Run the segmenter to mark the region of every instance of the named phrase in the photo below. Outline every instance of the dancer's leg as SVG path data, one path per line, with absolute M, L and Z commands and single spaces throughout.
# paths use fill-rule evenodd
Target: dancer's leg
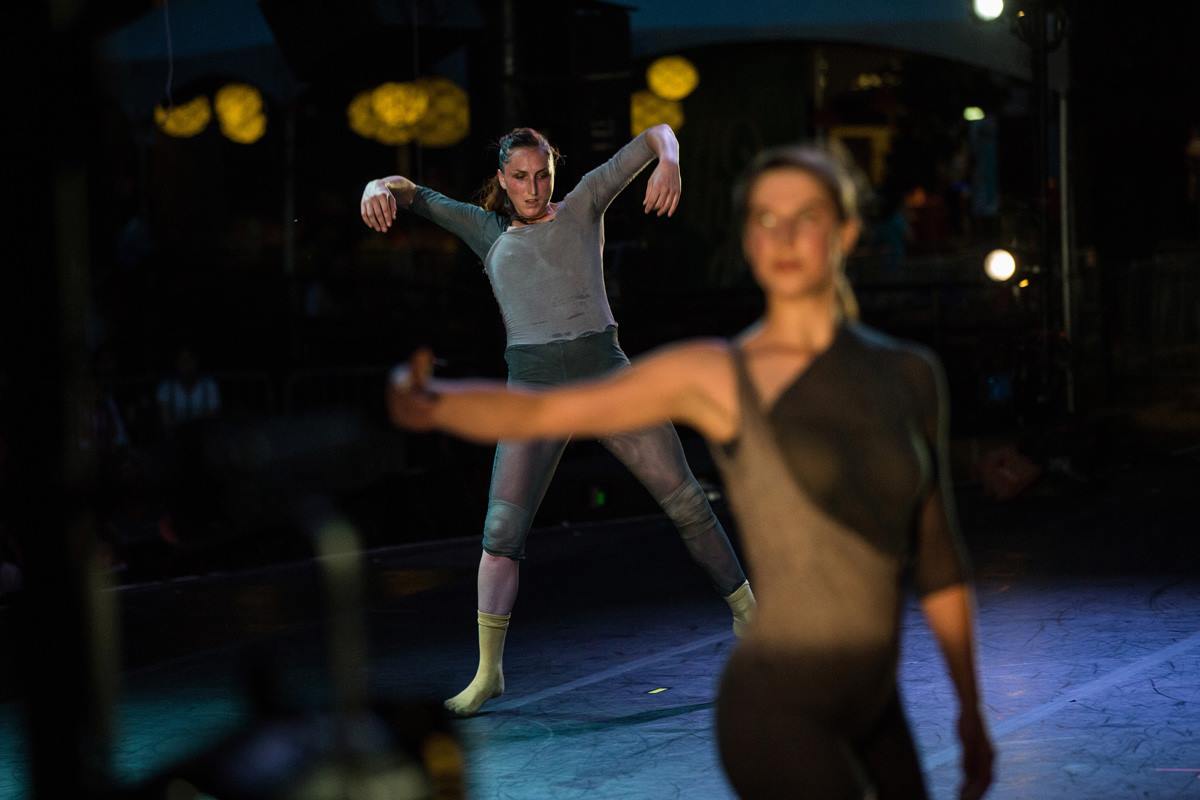
M 744 800 L 783 798 L 820 798 L 824 800 L 863 800 L 869 796 L 866 772 L 848 740 L 800 703 L 784 675 L 788 672 L 785 663 L 771 663 L 772 653 L 763 659 L 738 648 L 726 666 L 717 699 L 716 720 L 718 746 L 723 767 L 738 796 Z
M 544 495 L 565 446 L 566 441 L 534 441 L 517 443 L 503 442 L 498 445 L 493 468 L 488 511 L 484 526 L 483 549 L 477 578 L 479 641 L 480 655 L 476 675 L 464 690 L 444 703 L 447 708 L 458 715 L 467 716 L 476 713 L 484 702 L 504 692 L 502 657 L 508 624 L 519 586 L 519 562 L 524 556 L 525 541 L 534 515 Z
M 928 796 L 918 757 L 903 709 L 898 688 L 873 729 L 862 739 L 854 743 L 854 749 L 863 762 L 875 790 L 877 800 L 922 800 Z
M 754 600 L 742 568 L 723 528 L 713 512 L 703 491 L 687 464 L 679 438 L 673 426 L 665 424 L 636 432 L 605 437 L 602 443 L 631 470 L 676 526 L 692 558 L 704 569 L 715 588 L 729 602 L 734 615 L 734 632 L 740 636 L 753 614 Z

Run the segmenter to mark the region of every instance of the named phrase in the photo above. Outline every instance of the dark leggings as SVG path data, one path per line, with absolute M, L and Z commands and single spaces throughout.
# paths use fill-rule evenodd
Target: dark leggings
M 760 681 L 747 671 L 727 671 L 721 686 L 717 711 L 718 743 L 723 764 L 732 785 L 743 800 L 766 798 L 817 798 L 821 800 L 864 800 L 923 800 L 927 795 L 918 759 L 895 686 L 881 711 L 866 725 L 857 733 L 848 732 L 844 717 L 827 711 L 806 714 L 802 707 L 791 703 L 775 680 Z M 824 695 L 819 685 L 796 685 L 797 694 Z
M 676 526 L 693 559 L 704 568 L 715 588 L 723 595 L 733 592 L 746 578 L 725 533 L 687 463 L 677 433 L 669 423 L 639 431 L 603 437 L 599 441 L 635 475 Z M 568 440 L 538 440 L 498 443 L 494 462 L 482 547 L 490 554 L 517 559 L 524 557 L 527 534 Z M 511 385 L 545 387 L 597 376 L 628 366 L 629 361 L 620 348 L 614 329 L 568 341 L 536 345 L 510 346 L 505 353 Z

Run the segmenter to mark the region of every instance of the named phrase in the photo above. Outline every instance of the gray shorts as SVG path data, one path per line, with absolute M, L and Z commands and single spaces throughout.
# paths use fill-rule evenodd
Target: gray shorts
M 530 345 L 513 345 L 506 348 L 504 355 L 508 368 L 510 385 L 551 386 L 598 376 L 629 365 L 629 360 L 620 347 L 615 326 L 603 331 L 589 334 L 570 340 Z

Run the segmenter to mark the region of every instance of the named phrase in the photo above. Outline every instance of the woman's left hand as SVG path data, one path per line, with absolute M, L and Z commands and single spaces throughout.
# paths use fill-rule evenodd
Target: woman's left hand
M 398 427 L 419 431 L 426 431 L 435 428 L 434 413 L 437 403 L 437 395 L 430 387 L 433 364 L 433 356 L 430 350 L 423 348 L 413 353 L 407 366 L 398 367 L 391 373 L 387 394 L 388 413 L 392 422 Z
M 681 194 L 681 177 L 678 163 L 673 161 L 666 161 L 660 159 L 654 171 L 650 176 L 643 205 L 645 213 L 657 212 L 657 216 L 673 216 L 679 202 Z

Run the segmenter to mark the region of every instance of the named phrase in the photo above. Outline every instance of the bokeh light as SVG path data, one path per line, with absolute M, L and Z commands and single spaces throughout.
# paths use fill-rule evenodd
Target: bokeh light
M 974 12 L 981 20 L 988 21 L 992 21 L 998 18 L 1003 14 L 1004 8 L 1004 4 L 1003 0 L 974 0 Z
M 257 88 L 246 84 L 234 83 L 222 87 L 215 96 L 214 105 L 222 133 L 231 140 L 243 144 L 249 144 L 257 141 L 265 134 L 267 122 L 263 109 L 263 97 Z
M 990 23 L 993 19 L 999 19 L 1004 12 L 1004 0 L 974 0 L 974 11 L 976 11 L 976 17 Z
M 1003 282 L 1012 278 L 1016 272 L 1016 260 L 1011 252 L 1001 249 L 991 251 L 984 259 L 984 271 L 991 280 L 998 282 Z
M 348 121 L 352 130 L 361 136 L 389 145 L 407 144 L 415 138 L 416 126 L 388 125 L 376 115 L 372 101 L 373 91 L 367 90 L 356 95 L 347 108 Z
M 668 100 L 678 101 L 688 96 L 697 87 L 699 80 L 698 72 L 693 64 L 687 59 L 681 56 L 666 56 L 653 61 L 647 69 L 646 78 L 648 86 L 658 97 Z
M 682 127 L 684 120 L 682 104 L 677 101 L 665 99 L 648 90 L 640 90 L 631 96 L 631 132 L 635 136 L 653 126 L 665 123 L 677 130 Z
M 173 137 L 184 138 L 194 137 L 206 128 L 212 117 L 212 107 L 207 97 L 200 96 L 184 104 L 175 105 L 168 109 L 157 105 L 154 112 L 155 121 L 160 130 Z
M 386 126 L 394 128 L 410 127 L 419 122 L 428 110 L 430 98 L 426 88 L 414 82 L 388 82 L 377 87 L 370 94 L 371 107 L 376 117 Z
M 421 145 L 431 147 L 450 147 L 460 142 L 468 135 L 470 128 L 469 99 L 465 91 L 448 79 L 439 77 L 420 78 L 416 83 L 426 92 L 428 103 L 427 111 L 416 126 L 416 138 Z

